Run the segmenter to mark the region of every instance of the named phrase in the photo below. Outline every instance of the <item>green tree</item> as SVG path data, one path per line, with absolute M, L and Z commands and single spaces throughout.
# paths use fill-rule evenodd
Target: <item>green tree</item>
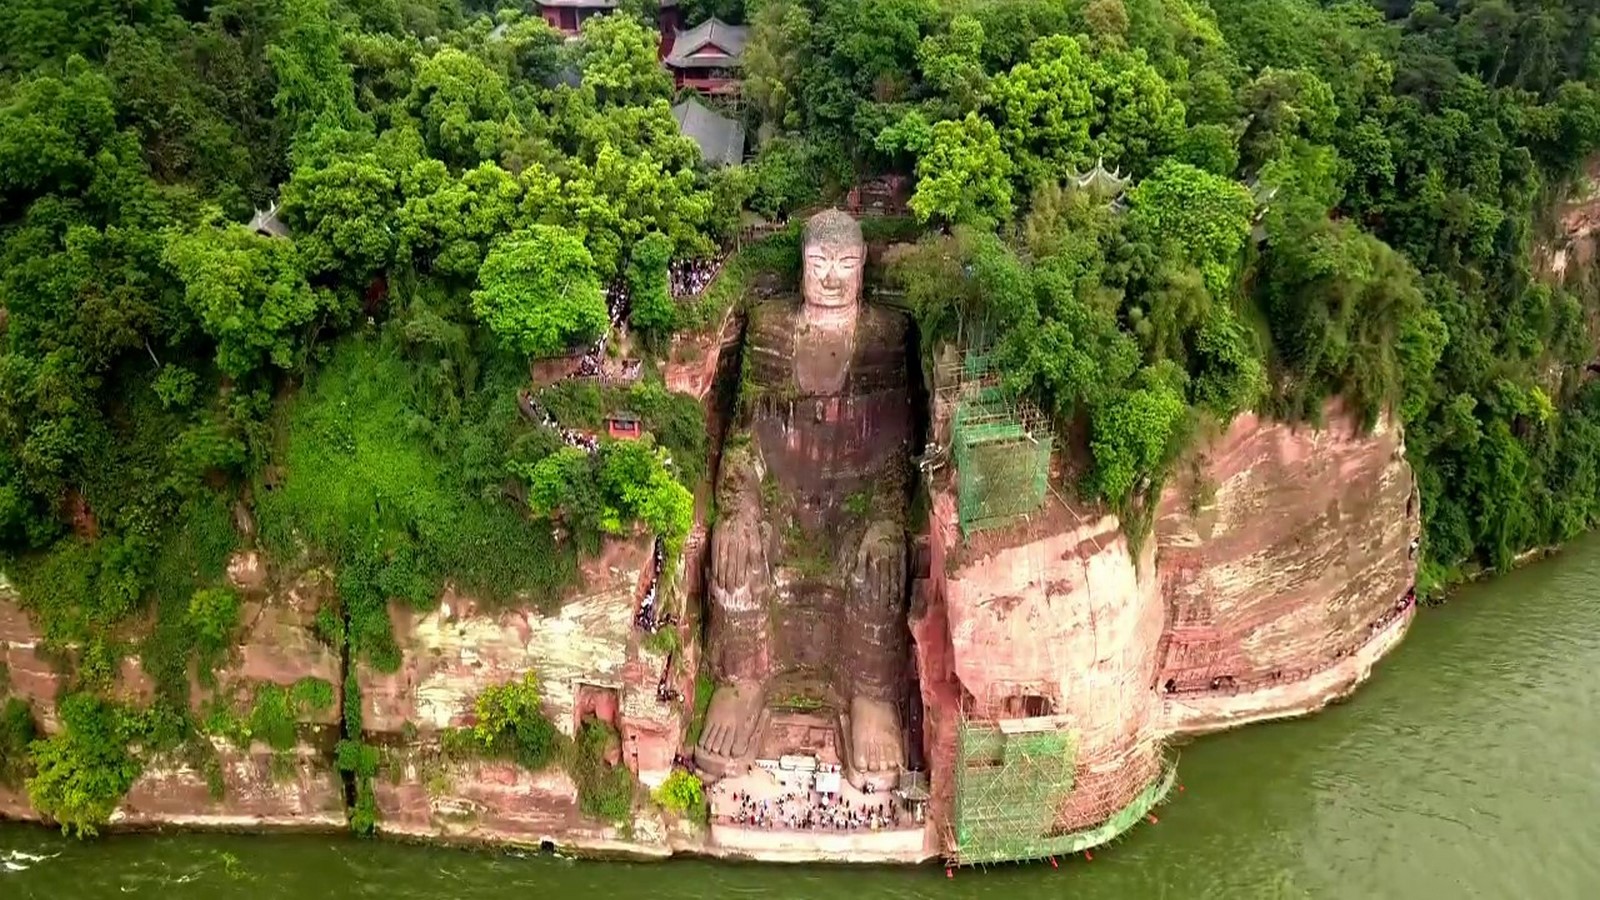
M 483 163 L 454 178 L 441 161 L 429 159 L 415 164 L 402 180 L 402 192 L 406 198 L 396 217 L 396 235 L 401 254 L 423 271 L 454 278 L 470 279 L 475 277 L 493 239 L 510 231 L 526 217 L 519 208 L 524 198 L 523 182 L 494 163 Z
M 1162 164 L 1152 176 L 1143 180 L 1129 192 L 1129 229 L 1136 239 L 1155 245 L 1171 241 L 1183 247 L 1183 256 L 1202 271 L 1206 286 L 1214 296 L 1227 296 L 1243 245 L 1251 230 L 1254 203 L 1248 191 L 1239 184 L 1186 164 L 1170 161 Z
M 1090 444 L 1094 462 L 1093 479 L 1098 492 L 1113 503 L 1123 503 L 1161 468 L 1170 455 L 1187 415 L 1187 404 L 1169 376 L 1145 369 L 1138 378 L 1139 386 L 1121 393 L 1096 408 L 1092 416 Z
M 590 253 L 573 233 L 555 226 L 536 225 L 506 237 L 492 247 L 479 273 L 479 289 L 472 293 L 473 311 L 507 348 L 530 357 L 553 356 L 598 337 L 608 324 L 604 295 Z
M 602 528 L 613 533 L 624 533 L 629 523 L 638 521 L 663 538 L 669 549 L 675 552 L 693 524 L 693 498 L 691 493 L 665 469 L 665 452 L 656 448 L 650 441 L 615 441 L 602 450 L 598 479 L 605 502 L 601 518 Z
M 954 223 L 974 224 L 991 223 L 1009 217 L 1012 210 L 1011 161 L 1002 148 L 994 126 L 974 113 L 968 113 L 963 119 L 942 121 L 934 124 L 929 149 L 917 162 L 918 182 L 909 206 L 921 222 L 935 217 Z
M 1068 169 L 1088 163 L 1092 128 L 1095 120 L 1096 102 L 1094 90 L 1102 75 L 1077 40 L 1059 35 L 1038 41 L 1029 51 L 1029 60 L 994 78 L 988 95 L 1006 156 L 1010 158 L 1026 184 L 1034 184 L 1061 179 Z
M 668 268 L 672 253 L 671 241 L 663 235 L 654 232 L 647 235 L 634 245 L 629 261 L 627 273 L 631 305 L 631 322 L 634 327 L 647 334 L 659 337 L 669 334 L 676 319 L 676 310 L 670 292 Z
M 803 0 L 756 0 L 751 6 L 750 30 L 744 57 L 742 90 L 759 112 L 768 128 L 797 128 L 801 123 L 801 112 L 796 96 L 807 62 L 807 49 L 811 43 L 812 13 Z
M 353 80 L 339 47 L 339 36 L 333 21 L 329 0 L 284 0 L 283 20 L 285 27 L 267 51 L 278 88 L 273 102 L 284 127 L 298 145 L 318 127 L 337 130 L 359 129 L 364 123 L 355 103 Z
M 919 45 L 917 55 L 922 77 L 928 86 L 950 101 L 953 107 L 949 112 L 957 116 L 976 110 L 983 98 L 988 79 L 981 60 L 985 36 L 982 24 L 974 16 L 962 14 L 952 18 L 947 31 L 925 36 Z
M 419 124 L 426 146 L 433 155 L 454 169 L 465 169 L 486 161 L 494 161 L 522 137 L 523 128 L 514 110 L 505 75 L 491 68 L 480 58 L 453 47 L 446 47 L 419 63 L 406 106 Z
M 337 160 L 326 166 L 301 166 L 283 188 L 283 212 L 293 229 L 294 244 L 300 251 L 308 271 L 336 273 L 353 286 L 363 288 L 372 275 L 388 267 L 395 255 L 394 222 L 397 203 L 396 178 L 372 153 Z
M 313 290 L 306 282 L 304 268 L 293 242 L 258 236 L 239 226 L 205 227 L 172 240 L 164 257 L 183 285 L 185 300 L 207 334 L 217 342 L 216 362 L 224 372 L 239 379 L 269 363 L 285 370 L 296 366 L 309 328 L 333 308 L 325 292 Z
M 659 61 L 659 32 L 630 16 L 595 16 L 583 22 L 579 50 L 584 87 L 593 91 L 602 103 L 620 105 L 643 105 L 654 99 L 668 97 L 672 83 Z

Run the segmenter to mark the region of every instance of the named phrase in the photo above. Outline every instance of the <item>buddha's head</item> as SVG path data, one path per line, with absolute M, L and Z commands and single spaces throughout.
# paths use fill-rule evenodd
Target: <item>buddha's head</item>
M 802 240 L 803 294 L 808 322 L 829 322 L 852 321 L 859 303 L 866 256 L 866 247 L 860 223 L 846 213 L 836 210 L 825 210 L 811 217 L 806 223 Z

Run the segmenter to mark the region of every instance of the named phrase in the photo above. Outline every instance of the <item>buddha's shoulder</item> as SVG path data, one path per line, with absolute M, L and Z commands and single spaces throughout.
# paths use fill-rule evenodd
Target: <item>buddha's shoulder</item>
M 869 303 L 861 306 L 858 322 L 858 329 L 866 329 L 874 333 L 887 336 L 892 335 L 904 335 L 909 327 L 909 318 L 903 313 L 891 308 Z

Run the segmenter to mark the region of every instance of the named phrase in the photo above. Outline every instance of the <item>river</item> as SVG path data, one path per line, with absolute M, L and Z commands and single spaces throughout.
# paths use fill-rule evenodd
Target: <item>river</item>
M 305 900 L 540 897 L 675 900 L 833 900 L 874 898 L 1151 900 L 1155 898 L 1591 898 L 1600 892 L 1600 713 L 1600 538 L 1589 538 L 1556 557 L 1500 579 L 1464 588 L 1444 607 L 1423 610 L 1408 638 L 1352 701 L 1305 720 L 1261 726 L 1196 741 L 1182 750 L 1179 794 L 1148 824 L 1087 860 L 958 871 L 951 881 L 940 868 L 783 867 L 684 861 L 650 864 L 575 862 L 535 856 L 422 847 L 330 836 L 124 835 L 80 843 L 39 827 L 0 826 L 0 898 L 115 898 Z

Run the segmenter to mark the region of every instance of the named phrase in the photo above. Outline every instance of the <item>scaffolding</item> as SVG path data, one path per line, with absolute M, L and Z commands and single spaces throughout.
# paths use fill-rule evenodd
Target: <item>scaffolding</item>
M 1072 791 L 1076 766 L 1076 734 L 1047 720 L 1016 720 L 1002 724 L 970 721 L 964 714 L 959 725 L 955 771 L 955 799 L 950 846 L 952 862 L 960 865 L 1042 858 L 1051 854 L 1051 835 L 1060 805 Z
M 946 366 L 938 380 L 942 406 L 951 415 L 950 442 L 956 468 L 958 518 L 963 534 L 1008 523 L 1041 507 L 1047 490 L 1052 436 L 1042 413 L 1033 404 L 1007 390 L 989 354 L 968 352 Z
M 1146 768 L 1137 778 L 1149 781 L 1129 797 L 1127 778 L 1077 791 L 1078 737 L 1052 717 L 979 722 L 963 714 L 958 726 L 955 768 L 955 796 L 946 838 L 946 858 L 951 865 L 982 865 L 1066 856 L 1110 842 L 1131 829 L 1170 793 L 1176 779 L 1176 759 L 1164 755 L 1153 774 Z M 1091 825 L 1071 830 L 1059 827 L 1062 810 L 1072 804 L 1094 811 Z

